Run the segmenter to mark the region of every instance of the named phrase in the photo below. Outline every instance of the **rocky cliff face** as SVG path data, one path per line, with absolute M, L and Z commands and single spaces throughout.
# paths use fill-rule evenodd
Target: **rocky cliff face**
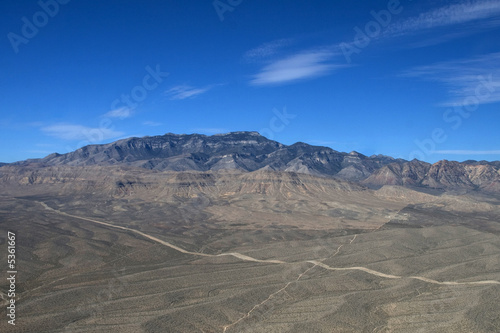
M 52 154 L 40 160 L 33 160 L 17 163 L 21 165 L 36 164 L 43 166 L 56 166 L 60 165 L 77 166 L 100 165 L 124 165 L 162 171 L 194 171 L 227 170 L 253 171 L 260 170 L 290 171 L 316 175 L 329 176 L 352 180 L 360 180 L 366 178 L 375 170 L 395 160 L 387 157 L 368 157 L 355 152 L 349 153 L 342 153 L 326 147 L 313 146 L 300 142 L 288 146 L 268 139 L 255 132 L 232 132 L 232 133 L 209 136 L 196 134 L 188 135 L 167 134 L 160 136 L 125 139 L 108 144 L 86 146 L 67 154 Z
M 497 163 L 486 163 L 482 164 L 474 161 L 476 163 L 465 162 L 461 163 L 454 161 L 443 160 L 433 164 L 412 160 L 414 161 L 399 163 L 392 163 L 382 167 L 363 180 L 363 184 L 374 185 L 396 185 L 421 186 L 433 188 L 450 189 L 466 189 L 468 190 L 479 189 L 496 192 L 500 186 L 500 169 L 494 165 Z
M 108 144 L 86 146 L 67 154 L 52 154 L 42 159 L 25 161 L 11 164 L 10 166 L 32 166 L 37 167 L 60 166 L 104 166 L 108 165 L 127 166 L 162 171 L 204 171 L 237 170 L 244 172 L 250 172 L 258 170 L 283 171 L 331 177 L 358 182 L 371 186 L 394 185 L 448 189 L 483 190 L 494 192 L 500 192 L 500 162 L 470 161 L 463 162 L 443 161 L 432 164 L 416 160 L 408 161 L 381 155 L 366 156 L 356 152 L 347 153 L 339 152 L 327 147 L 315 146 L 300 142 L 292 145 L 285 145 L 266 138 L 255 132 L 234 132 L 209 136 L 197 134 L 185 135 L 167 134 L 160 136 L 124 139 Z

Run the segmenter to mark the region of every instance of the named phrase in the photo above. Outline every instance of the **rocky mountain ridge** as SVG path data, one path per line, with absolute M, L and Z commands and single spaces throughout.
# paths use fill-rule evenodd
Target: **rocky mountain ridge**
M 500 192 L 500 162 L 472 161 L 458 162 L 445 160 L 432 164 L 416 160 L 408 161 L 381 155 L 366 156 L 356 152 L 346 153 L 337 151 L 327 147 L 315 146 L 300 142 L 290 145 L 285 145 L 266 138 L 256 132 L 233 132 L 208 136 L 199 134 L 181 135 L 169 133 L 159 136 L 125 139 L 107 144 L 86 146 L 66 154 L 51 154 L 44 158 L 11 163 L 7 166 L 47 167 L 52 166 L 89 166 L 94 165 L 105 166 L 116 165 L 162 171 L 206 171 L 237 170 L 243 172 L 250 172 L 260 170 L 294 172 L 326 177 L 332 177 L 360 183 L 367 186 L 399 185 L 411 187 L 422 187 L 444 189 L 482 190 L 490 192 Z

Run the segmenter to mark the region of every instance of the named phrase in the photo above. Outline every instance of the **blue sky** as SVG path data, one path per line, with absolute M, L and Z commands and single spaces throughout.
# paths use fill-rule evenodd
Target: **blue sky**
M 0 119 L 0 161 L 5 162 L 42 157 L 54 152 L 65 153 L 87 144 L 105 143 L 132 136 L 159 135 L 170 132 L 211 134 L 233 131 L 258 131 L 269 138 L 288 144 L 300 141 L 348 152 L 355 150 L 366 155 L 383 154 L 406 159 L 416 158 L 430 162 L 441 160 L 500 160 L 500 2 L 496 0 L 458 1 L 355 1 L 226 0 L 154 1 L 111 0 L 99 1 L 63 0 L 4 0 L 0 5 L 2 40 L 0 44 L 0 82 L 2 101 Z

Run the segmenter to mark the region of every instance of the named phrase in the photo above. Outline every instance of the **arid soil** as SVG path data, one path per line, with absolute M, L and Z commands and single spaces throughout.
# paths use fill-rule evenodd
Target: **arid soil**
M 397 186 L 386 186 L 376 190 L 339 180 L 285 172 L 148 172 L 110 167 L 58 167 L 40 171 L 35 180 L 22 171 L 5 176 L 0 186 L 0 261 L 7 261 L 6 231 L 16 231 L 18 264 L 16 327 L 9 325 L 6 319 L 7 281 L 0 283 L 2 300 L 0 332 L 346 332 L 500 332 L 500 249 L 499 200 L 493 196 L 472 192 L 460 194 L 413 190 Z

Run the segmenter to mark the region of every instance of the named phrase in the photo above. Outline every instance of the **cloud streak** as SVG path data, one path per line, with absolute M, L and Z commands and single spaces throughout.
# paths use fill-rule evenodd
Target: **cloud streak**
M 443 62 L 427 66 L 422 66 L 414 68 L 402 74 L 405 77 L 415 77 L 427 80 L 439 82 L 447 86 L 450 95 L 450 99 L 441 104 L 444 106 L 462 106 L 467 98 L 475 98 L 478 104 L 496 103 L 500 101 L 500 69 L 498 65 L 500 62 L 500 52 L 483 55 L 473 58 Z
M 285 47 L 290 45 L 294 41 L 291 39 L 280 39 L 274 41 L 268 42 L 248 51 L 244 54 L 243 59 L 248 62 L 260 61 L 274 56 L 281 50 Z
M 467 0 L 460 3 L 444 6 L 425 12 L 413 17 L 397 19 L 390 16 L 387 20 L 388 11 L 384 14 L 377 13 L 375 19 L 379 23 L 383 21 L 388 21 L 387 25 L 378 33 L 374 36 L 370 36 L 369 42 L 382 42 L 401 37 L 405 37 L 406 39 L 400 38 L 400 42 L 406 44 L 412 48 L 417 48 L 435 45 L 472 35 L 477 33 L 496 28 L 500 26 L 500 2 L 497 0 L 481 0 L 471 1 Z M 340 43 L 336 46 L 341 49 L 359 47 L 359 42 L 352 41 L 348 43 Z M 408 43 L 407 37 L 415 37 L 416 40 L 412 40 Z M 375 10 L 371 15 L 375 15 Z
M 124 108 L 120 108 L 113 110 L 112 110 L 103 115 L 104 117 L 115 118 L 123 119 L 131 117 L 132 113 L 132 111 L 130 108 L 122 107 Z
M 422 13 L 420 15 L 396 21 L 395 17 L 380 33 L 370 39 L 379 42 L 403 36 L 423 34 L 433 32 L 438 28 L 449 27 L 455 29 L 454 31 L 440 33 L 438 36 L 434 35 L 428 40 L 412 42 L 411 47 L 422 47 L 439 44 L 452 39 L 462 38 L 486 29 L 490 29 L 500 26 L 500 2 L 496 0 L 463 1 L 465 2 L 445 6 Z M 345 47 L 356 48 L 356 42 L 334 44 L 326 50 L 309 50 L 289 55 L 267 63 L 250 81 L 250 85 L 276 85 L 326 75 L 330 72 L 344 66 L 331 61 L 339 54 L 345 54 Z M 292 43 L 292 39 L 281 39 L 263 44 L 246 52 L 242 58 L 250 62 L 266 60 L 276 56 L 285 47 Z
M 500 24 L 498 17 L 500 14 L 500 3 L 496 0 L 485 0 L 483 1 L 467 1 L 457 4 L 453 4 L 420 14 L 420 15 L 390 25 L 386 31 L 386 35 L 393 36 L 399 36 L 411 33 L 424 31 L 440 27 L 461 25 L 470 22 L 487 19 L 494 19 L 489 23 L 496 26 Z
M 210 90 L 214 86 L 209 86 L 201 88 L 197 88 L 187 85 L 179 85 L 174 87 L 173 87 L 165 92 L 166 95 L 172 100 L 182 100 L 196 97 L 197 96 L 205 93 Z
M 337 54 L 330 51 L 308 51 L 295 54 L 273 62 L 264 67 L 251 79 L 250 84 L 255 85 L 274 85 L 281 84 L 322 76 L 327 74 L 336 69 L 347 66 L 345 65 L 335 64 L 331 62 L 333 58 Z

